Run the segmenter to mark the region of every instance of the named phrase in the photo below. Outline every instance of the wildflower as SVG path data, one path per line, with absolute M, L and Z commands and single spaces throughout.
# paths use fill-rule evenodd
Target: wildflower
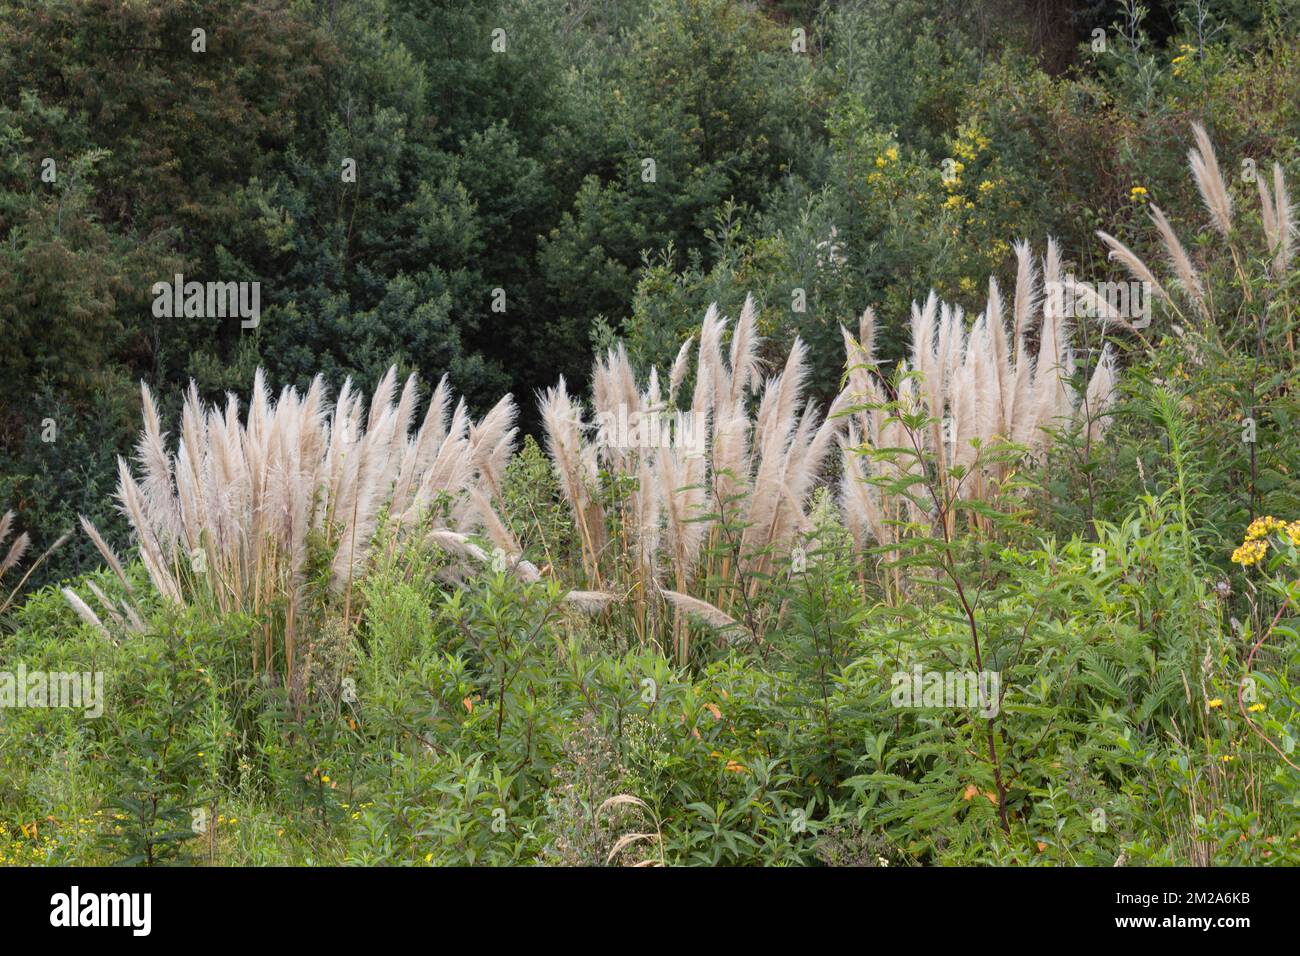
M 1256 518 L 1247 528 L 1242 545 L 1233 552 L 1232 560 L 1245 566 L 1257 563 L 1265 557 L 1268 549 L 1268 537 L 1276 531 L 1292 544 L 1300 544 L 1300 521 L 1287 522 L 1269 515 Z
M 1260 703 L 1255 703 L 1246 709 L 1250 712 L 1258 712 L 1264 710 L 1265 708 L 1264 704 Z
M 1264 538 L 1273 532 L 1287 527 L 1286 523 L 1270 515 L 1256 518 L 1247 529 L 1245 540 L 1250 541 Z
M 1171 63 L 1173 75 L 1177 77 L 1181 76 L 1189 59 L 1194 54 L 1198 52 L 1198 48 L 1187 44 L 1179 44 L 1180 55 L 1172 59 Z
M 1232 552 L 1231 561 L 1240 564 L 1244 567 L 1248 567 L 1261 561 L 1267 553 L 1267 543 L 1260 540 L 1248 540 Z
M 1145 187 L 1139 186 L 1134 186 L 1130 191 L 1130 200 L 1136 202 L 1145 202 L 1148 195 L 1148 191 Z
M 1207 701 L 1207 706 L 1212 709 L 1216 709 L 1222 707 L 1224 701 L 1220 698 L 1215 698 Z
M 1236 759 L 1233 755 L 1223 755 L 1221 759 L 1223 763 L 1227 763 Z

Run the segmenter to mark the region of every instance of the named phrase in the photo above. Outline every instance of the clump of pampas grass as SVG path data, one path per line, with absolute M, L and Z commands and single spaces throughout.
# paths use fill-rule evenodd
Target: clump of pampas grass
M 366 565 L 382 519 L 395 531 L 419 532 L 426 542 L 483 562 L 489 558 L 465 536 L 481 528 L 497 547 L 513 555 L 519 548 L 491 505 L 514 445 L 516 408 L 508 394 L 478 423 L 472 421 L 462 400 L 454 406 L 446 378 L 435 388 L 422 421 L 414 427 L 420 387 L 414 374 L 399 389 L 396 369 L 390 367 L 367 404 L 348 379 L 331 407 L 319 375 L 304 394 L 287 387 L 274 399 L 259 368 L 246 415 L 241 417 L 238 398 L 229 394 L 224 406 L 205 405 L 192 384 L 184 401 L 176 450 L 170 453 L 153 394 L 142 384 L 143 428 L 136 450 L 138 473 L 120 457 L 118 499 L 134 533 L 149 580 L 164 599 L 179 603 L 202 603 L 224 611 L 245 611 L 264 620 L 264 640 L 250 650 L 255 671 L 281 674 L 289 686 L 298 662 L 297 621 L 312 572 L 330 591 L 342 595 L 349 616 L 353 582 Z M 82 526 L 129 591 L 120 562 L 88 520 Z M 109 606 L 96 594 L 112 617 L 139 624 L 139 615 L 127 604 Z M 84 618 L 89 608 L 72 594 L 68 599 Z M 321 556 L 320 568 L 308 567 L 312 554 Z
M 1045 283 L 1064 283 L 1058 246 L 1050 240 L 1040 267 L 1026 242 L 1016 245 L 1018 270 L 1008 330 L 1000 288 L 991 278 L 987 308 L 972 321 L 934 295 L 912 308 L 912 349 L 893 385 L 880 373 L 874 353 L 875 315 L 865 311 L 855 335 L 844 329 L 848 383 L 824 415 L 803 397 L 809 367 L 806 346 L 797 337 L 778 371 L 765 377 L 759 371 L 755 305 L 748 297 L 725 348 L 726 319 L 711 305 L 697 336 L 682 346 L 663 387 L 657 368 L 641 380 L 620 345 L 597 360 L 593 373 L 592 420 L 562 382 L 540 398 L 549 456 L 580 535 L 584 575 L 597 591 L 586 591 L 580 605 L 603 610 L 616 601 L 631 606 L 636 629 L 644 640 L 669 635 L 680 661 L 689 657 L 687 618 L 722 632 L 756 625 L 744 614 L 760 583 L 798 543 L 816 535 L 809 505 L 838 447 L 841 463 L 839 506 L 856 548 L 895 544 L 904 525 L 936 520 L 911 496 L 885 492 L 888 482 L 932 466 L 957 496 L 989 501 L 996 494 L 1014 459 L 983 456 L 976 450 L 1003 444 L 1034 451 L 1057 429 L 1080 424 L 1095 441 L 1104 429 L 1115 386 L 1115 363 L 1109 349 L 1099 356 L 1085 394 L 1076 395 L 1070 384 L 1076 362 L 1068 325 L 1056 299 L 1041 294 Z M 691 449 L 669 441 L 610 441 L 610 422 L 650 423 L 667 419 L 677 426 L 664 434 L 680 434 L 683 421 L 693 422 L 700 441 Z M 920 436 L 910 435 L 897 412 L 900 407 L 925 416 Z M 902 448 L 917 443 L 916 456 L 873 456 L 868 452 Z M 609 504 L 608 486 L 632 489 Z M 688 397 L 682 389 L 693 370 L 695 383 Z M 667 610 L 671 625 L 661 625 L 656 609 Z
M 1077 362 L 1060 296 L 1043 294 L 1046 289 L 1066 289 L 1058 246 L 1050 239 L 1040 264 L 1025 241 L 1014 245 L 1017 267 L 1010 328 L 1006 324 L 1002 294 L 995 279 L 990 277 L 986 308 L 970 322 L 959 308 L 939 301 L 934 293 L 911 309 L 911 354 L 899 364 L 892 381 L 881 374 L 874 352 L 875 315 L 870 309 L 861 316 L 857 338 L 843 328 L 849 384 L 837 403 L 849 406 L 847 431 L 839 437 L 843 464 L 839 495 L 846 523 L 857 548 L 896 544 L 905 525 L 939 520 L 910 496 L 888 492 L 903 478 L 920 479 L 925 468 L 932 468 L 947 498 L 992 502 L 1022 450 L 1035 453 L 1061 428 L 1084 427 L 1090 441 L 1098 440 L 1107 423 L 1116 385 L 1115 360 L 1109 347 L 1099 354 L 1084 395 L 1076 394 L 1071 384 Z M 905 427 L 901 414 L 925 416 L 925 427 L 914 430 Z M 949 508 L 945 516 L 951 534 L 954 514 Z
M 584 573 L 607 597 L 602 608 L 615 598 L 632 606 L 634 625 L 642 639 L 672 646 L 682 662 L 689 657 L 689 619 L 723 631 L 738 625 L 732 610 L 757 588 L 758 572 L 769 570 L 799 534 L 809 529 L 808 502 L 817 477 L 834 446 L 839 421 L 822 415 L 802 397 L 808 373 L 807 348 L 796 338 L 780 371 L 764 379 L 759 368 L 756 309 L 748 297 L 724 348 L 727 321 L 714 306 L 707 311 L 698 335 L 682 345 L 663 385 L 658 369 L 639 379 L 621 345 L 597 360 L 593 372 L 593 421 L 561 382 L 540 397 L 548 454 L 580 535 Z M 610 505 L 618 513 L 608 514 L 600 486 L 600 476 L 633 489 Z M 614 424 L 624 421 L 638 434 L 631 442 Z M 693 373 L 693 386 L 687 396 L 684 386 Z

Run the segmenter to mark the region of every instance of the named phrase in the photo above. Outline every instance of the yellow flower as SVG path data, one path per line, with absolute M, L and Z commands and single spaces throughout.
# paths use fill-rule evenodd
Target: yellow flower
M 1145 202 L 1148 195 L 1148 191 L 1145 187 L 1139 186 L 1134 186 L 1130 191 L 1130 200 L 1132 201 Z
M 885 155 L 890 162 L 897 162 L 899 158 L 899 153 L 896 147 L 891 146 L 886 151 Z
M 1171 60 L 1174 76 L 1180 76 L 1184 68 L 1184 64 L 1191 58 L 1192 54 L 1199 52 L 1197 47 L 1185 43 L 1179 45 L 1180 55 Z
M 1223 755 L 1222 760 L 1225 763 L 1233 761 L 1235 757 L 1231 755 Z
M 1232 560 L 1245 566 L 1257 563 L 1266 556 L 1268 548 L 1268 537 L 1276 532 L 1284 536 L 1293 544 L 1300 544 L 1300 521 L 1287 522 L 1269 515 L 1256 518 L 1247 528 L 1242 545 L 1233 552 Z
M 327 775 L 322 775 L 321 779 L 323 783 L 329 784 L 331 778 Z
M 1267 552 L 1267 542 L 1260 540 L 1248 540 L 1234 551 L 1231 557 L 1232 562 L 1240 564 L 1245 568 L 1258 563 L 1264 558 Z
M 1287 527 L 1286 523 L 1270 515 L 1256 518 L 1247 529 L 1245 540 L 1249 541 L 1263 538 L 1275 531 L 1283 529 Z
M 432 858 L 432 853 L 428 853 L 423 860 L 427 863 L 431 862 Z
M 875 166 L 883 168 L 887 163 L 886 159 L 882 156 L 878 155 L 875 159 Z
M 1261 703 L 1255 703 L 1246 709 L 1250 712 L 1258 712 L 1264 710 L 1265 706 Z
M 1222 707 L 1223 703 L 1223 700 L 1219 698 L 1215 698 L 1208 701 L 1207 704 L 1208 707 L 1213 709 Z

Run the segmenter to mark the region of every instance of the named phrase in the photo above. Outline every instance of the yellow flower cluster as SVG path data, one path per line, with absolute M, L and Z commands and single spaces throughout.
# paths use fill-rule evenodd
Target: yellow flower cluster
M 1294 545 L 1300 545 L 1300 520 L 1289 522 L 1270 516 L 1257 517 L 1248 527 L 1242 544 L 1234 550 L 1231 558 L 1233 562 L 1247 567 L 1259 563 L 1267 555 L 1269 536 L 1275 533 L 1283 535 Z
M 965 164 L 960 161 L 954 160 L 950 162 L 945 160 L 946 165 L 942 180 L 945 188 L 951 190 L 957 189 L 961 184 L 961 174 L 966 168 Z
M 989 148 L 991 141 L 981 133 L 976 125 L 959 124 L 957 139 L 953 147 L 956 156 L 968 160 L 974 160 L 979 153 Z
M 883 168 L 889 163 L 898 161 L 899 157 L 899 153 L 897 147 L 891 146 L 882 155 L 878 155 L 875 159 L 875 165 L 879 168 Z
M 1271 516 L 1262 516 L 1254 519 L 1246 531 L 1245 540 L 1252 541 L 1266 538 L 1269 534 L 1287 527 L 1286 522 Z
M 1148 195 L 1148 190 L 1144 187 L 1139 185 L 1131 188 L 1130 193 L 1130 200 L 1136 202 L 1145 202 Z
M 96 821 L 90 818 L 64 821 L 51 817 L 12 826 L 0 821 L 0 866 L 43 866 L 66 863 L 75 845 L 94 841 L 99 832 Z M 96 811 L 95 816 L 102 817 L 102 811 Z M 118 814 L 118 819 L 126 819 Z
M 1193 54 L 1198 53 L 1198 48 L 1187 44 L 1179 44 L 1180 55 L 1172 59 L 1171 63 L 1174 76 L 1181 76 L 1187 62 Z
M 1247 541 L 1234 550 L 1231 557 L 1232 562 L 1240 564 L 1246 567 L 1256 564 L 1264 558 L 1267 552 L 1267 543 L 1261 539 L 1254 541 Z

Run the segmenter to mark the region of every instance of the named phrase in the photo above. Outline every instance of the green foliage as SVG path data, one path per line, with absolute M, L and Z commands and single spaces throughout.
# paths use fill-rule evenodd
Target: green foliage
M 1300 648 L 1295 538 L 1273 527 L 1259 563 L 1229 558 L 1256 518 L 1299 519 L 1294 280 L 1271 267 L 1241 161 L 1300 163 L 1296 5 L 1223 3 L 1203 22 L 1183 3 L 1091 3 L 1072 16 L 1012 2 L 741 3 L 725 0 L 573 5 L 551 0 L 378 0 L 326 5 L 280 1 L 0 3 L 0 502 L 13 504 L 37 554 L 87 514 L 124 557 L 144 629 L 103 631 L 75 617 L 54 582 L 124 594 L 80 535 L 42 566 L 0 633 L 0 670 L 103 672 L 108 690 L 102 719 L 68 708 L 0 706 L 0 864 L 689 865 L 1271 865 L 1300 863 Z M 930 290 L 967 307 L 981 301 L 989 273 L 1009 289 L 1010 239 L 1059 236 L 1068 269 L 1093 278 L 1121 278 L 1092 233 L 1103 227 L 1152 264 L 1164 256 L 1146 215 L 1154 200 L 1184 232 L 1214 306 L 1202 321 L 1162 303 L 1142 335 L 1103 330 L 1122 357 L 1122 396 L 1100 450 L 1084 430 L 1065 428 L 1037 459 L 1001 445 L 976 452 L 1007 477 L 989 505 L 956 494 L 964 478 L 907 449 L 874 449 L 880 491 L 912 506 L 890 545 L 855 555 L 826 495 L 797 555 L 771 554 L 751 580 L 736 582 L 735 522 L 721 521 L 702 558 L 701 589 L 739 624 L 721 632 L 682 618 L 690 655 L 621 600 L 583 611 L 557 585 L 583 566 L 580 539 L 546 455 L 527 437 L 501 488 L 501 514 L 542 581 L 464 565 L 410 537 L 386 542 L 346 596 L 327 594 L 319 555 L 309 560 L 297 628 L 305 665 L 289 687 L 250 676 L 249 651 L 283 627 L 283 607 L 242 615 L 170 608 L 149 593 L 112 498 L 118 456 L 131 454 L 140 378 L 170 397 L 192 378 L 205 397 L 246 393 L 258 364 L 275 386 L 351 376 L 368 391 L 388 364 L 451 380 L 477 412 L 513 389 L 532 429 L 533 394 L 562 374 L 580 390 L 593 348 L 624 339 L 636 364 L 664 372 L 710 302 L 732 317 L 752 293 L 769 363 L 798 335 L 810 346 L 808 396 L 823 404 L 841 390 L 840 325 L 877 306 L 882 364 L 903 354 L 909 305 Z M 152 315 L 150 287 L 175 275 L 262 283 L 261 325 Z M 1185 167 L 1188 118 L 1212 130 L 1239 214 L 1231 238 L 1212 233 Z M 913 674 L 997 674 L 993 700 L 902 699 Z M 613 541 L 635 483 L 600 481 Z M 1080 383 L 1104 333 L 1080 321 Z M 936 423 L 895 400 L 885 410 L 913 433 Z M 190 48 L 194 20 L 207 24 L 207 53 Z
M 120 700 L 136 700 L 138 709 L 115 716 L 113 737 L 104 751 L 117 777 L 108 784 L 110 795 L 104 806 L 120 822 L 104 835 L 112 854 L 120 864 L 152 866 L 179 858 L 196 833 L 191 812 L 196 806 L 195 789 L 202 761 L 202 740 L 194 739 L 195 715 L 204 698 L 204 678 L 185 645 L 193 638 L 188 629 L 178 629 L 133 663 L 132 670 L 113 674 L 122 681 L 125 694 Z

